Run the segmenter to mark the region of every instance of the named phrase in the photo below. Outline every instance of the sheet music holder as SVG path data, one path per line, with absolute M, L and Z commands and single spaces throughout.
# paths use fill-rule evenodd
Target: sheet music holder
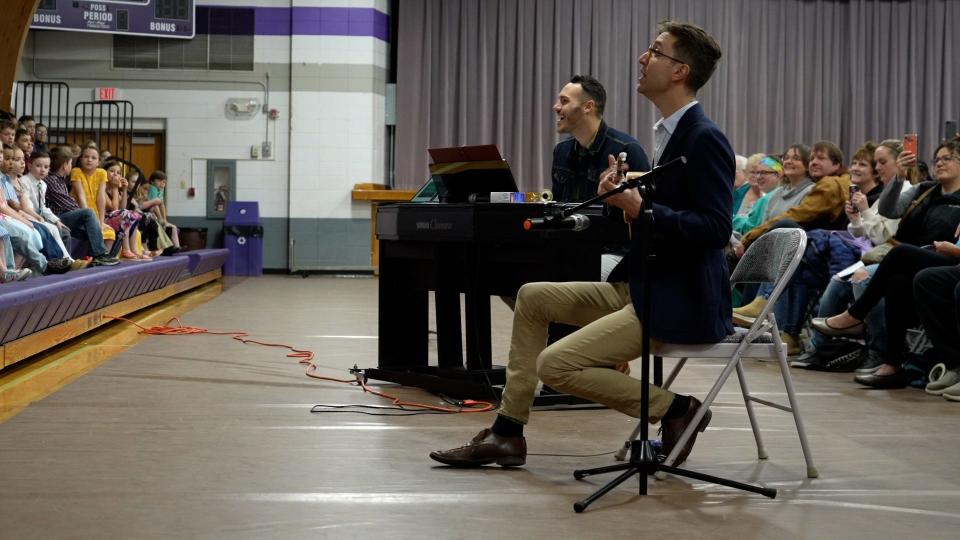
M 477 200 L 489 200 L 490 192 L 518 192 L 517 185 L 507 162 L 503 159 L 495 145 L 480 145 L 427 149 L 433 161 L 430 167 L 432 176 L 428 183 L 432 183 L 436 188 L 437 197 L 441 203 L 460 203 L 470 201 L 473 194 Z

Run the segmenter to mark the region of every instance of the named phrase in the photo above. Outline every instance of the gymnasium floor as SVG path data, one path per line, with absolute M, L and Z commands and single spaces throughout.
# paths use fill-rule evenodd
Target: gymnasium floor
M 960 534 L 960 469 L 957 465 L 960 407 L 915 390 L 881 391 L 861 389 L 849 382 L 851 375 L 793 372 L 821 478 L 807 481 L 794 427 L 788 414 L 761 407 L 759 414 L 771 458 L 759 463 L 737 385 L 732 381 L 719 397 L 710 429 L 702 435 L 688 463 L 689 468 L 781 489 L 775 501 L 678 477 L 651 483 L 651 496 L 639 497 L 632 479 L 578 516 L 571 505 L 607 479 L 599 476 L 576 482 L 569 473 L 576 467 L 611 464 L 613 457 L 530 456 L 524 469 L 468 471 L 439 467 L 426 457 L 430 450 L 461 445 L 492 421 L 493 413 L 383 417 L 344 413 L 310 414 L 314 404 L 385 404 L 351 386 L 314 380 L 282 350 L 248 345 L 221 336 L 141 337 L 119 322 L 25 365 L 0 373 L 0 538 L 624 538 L 627 534 L 668 538 L 957 538 Z M 218 330 L 247 330 L 256 338 L 315 350 L 320 373 L 346 378 L 348 366 L 374 367 L 377 347 L 377 280 L 366 278 L 267 276 L 212 285 L 136 316 L 142 324 L 160 324 L 181 312 L 184 324 Z M 634 423 L 610 410 L 536 411 L 526 433 L 530 452 L 540 454 L 596 454 L 615 450 Z M 752 388 L 772 399 L 784 399 L 775 364 L 747 363 Z M 675 389 L 702 395 L 720 369 L 716 365 L 698 364 L 687 366 Z M 510 312 L 494 301 L 494 356 L 505 358 Z M 382 385 L 405 397 L 440 402 L 419 390 Z

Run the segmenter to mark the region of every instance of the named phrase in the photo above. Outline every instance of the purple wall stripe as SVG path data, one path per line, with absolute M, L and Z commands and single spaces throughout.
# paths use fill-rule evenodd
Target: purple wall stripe
M 373 37 L 385 41 L 389 41 L 390 16 L 372 8 L 306 7 L 293 7 L 292 28 L 290 8 L 274 7 L 257 7 L 255 13 L 255 35 L 328 35 Z

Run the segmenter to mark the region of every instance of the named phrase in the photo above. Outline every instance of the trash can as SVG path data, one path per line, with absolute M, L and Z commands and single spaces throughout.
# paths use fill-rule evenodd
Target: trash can
M 181 246 L 184 250 L 196 250 L 205 249 L 207 245 L 207 228 L 193 228 L 179 227 L 179 238 Z
M 249 276 L 262 276 L 263 260 L 262 238 L 263 230 L 259 217 L 258 202 L 242 202 L 232 201 L 227 203 L 226 213 L 224 224 L 225 246 L 230 253 L 224 266 L 224 275 Z

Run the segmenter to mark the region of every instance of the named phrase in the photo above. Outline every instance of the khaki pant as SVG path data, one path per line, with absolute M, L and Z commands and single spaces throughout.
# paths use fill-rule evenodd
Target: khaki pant
M 524 424 L 528 422 L 538 379 L 557 390 L 600 403 L 634 417 L 640 416 L 642 381 L 611 368 L 641 356 L 641 326 L 631 302 L 628 285 L 624 283 L 570 282 L 566 283 L 532 283 L 524 285 L 518 293 L 514 316 L 506 384 L 502 397 L 499 413 Z M 651 385 L 649 391 L 649 416 L 652 423 L 658 421 L 673 401 L 674 394 Z M 553 322 L 582 326 L 580 330 L 546 347 L 548 325 Z

